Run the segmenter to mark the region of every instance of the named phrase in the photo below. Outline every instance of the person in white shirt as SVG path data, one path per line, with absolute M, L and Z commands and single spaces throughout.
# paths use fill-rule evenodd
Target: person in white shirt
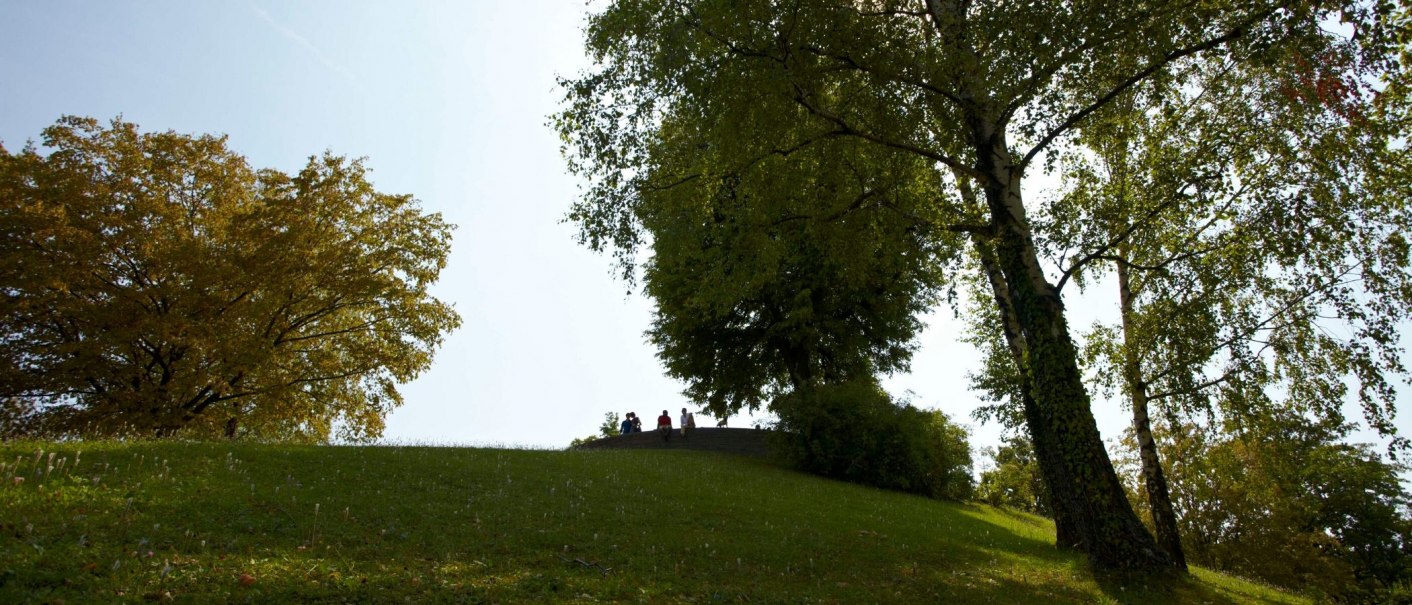
M 695 429 L 694 415 L 685 408 L 683 408 L 680 420 L 680 427 L 683 438 L 687 436 L 689 429 Z

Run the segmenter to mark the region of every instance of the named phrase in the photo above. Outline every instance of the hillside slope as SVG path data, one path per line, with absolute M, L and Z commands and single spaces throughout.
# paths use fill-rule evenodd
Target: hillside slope
M 1042 519 L 981 506 L 951 504 L 812 478 L 751 458 L 699 452 L 650 450 L 534 451 L 415 447 L 319 447 L 208 443 L 0 444 L 0 603 L 141 601 L 240 602 L 438 602 L 893 603 L 1299 602 L 1292 597 L 1202 571 L 1189 580 L 1152 585 L 1142 580 L 1096 580 L 1078 556 L 1057 552 L 1049 544 L 1052 527 Z

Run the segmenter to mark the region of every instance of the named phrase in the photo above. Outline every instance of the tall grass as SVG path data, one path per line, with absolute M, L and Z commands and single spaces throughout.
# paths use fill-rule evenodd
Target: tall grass
M 751 459 L 692 452 L 648 451 L 539 451 L 413 447 L 331 447 L 204 443 L 14 443 L 0 445 L 0 603 L 163 601 L 212 602 L 431 602 L 894 603 L 1299 602 L 1288 595 L 1200 570 L 1187 580 L 1095 578 L 1081 558 L 1050 546 L 1052 527 L 1041 518 L 982 506 L 951 504 L 809 477 Z

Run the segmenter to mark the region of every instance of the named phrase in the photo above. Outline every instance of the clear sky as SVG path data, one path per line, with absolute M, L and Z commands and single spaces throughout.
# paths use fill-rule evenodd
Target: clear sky
M 558 138 L 546 124 L 561 98 L 554 79 L 586 67 L 580 31 L 589 8 L 580 0 L 194 2 L 187 0 L 0 0 L 0 141 L 14 151 L 65 113 L 109 119 L 119 115 L 149 131 L 228 134 L 230 147 L 256 166 L 293 171 L 322 150 L 367 158 L 379 191 L 411 194 L 459 227 L 436 296 L 454 304 L 465 325 L 448 337 L 431 370 L 402 389 L 407 403 L 389 417 L 386 439 L 399 442 L 557 447 L 594 432 L 606 411 L 651 415 L 688 406 L 678 383 L 666 377 L 643 333 L 650 321 L 650 303 L 611 275 L 610 261 L 573 243 L 574 229 L 561 221 L 578 191 L 560 156 Z M 975 426 L 968 413 L 980 402 L 966 390 L 965 372 L 976 367 L 974 350 L 957 342 L 949 309 L 931 316 L 911 373 L 884 382 L 896 395 L 911 390 L 917 405 L 941 409 L 973 427 L 973 446 L 995 445 L 999 429 Z M 1105 438 L 1119 434 L 1128 416 L 1117 406 L 1099 401 L 1095 407 Z M 1069 301 L 1075 327 L 1104 308 Z

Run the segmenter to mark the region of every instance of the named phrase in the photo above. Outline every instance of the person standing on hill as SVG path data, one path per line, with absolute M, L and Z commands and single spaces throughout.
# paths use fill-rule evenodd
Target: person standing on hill
M 633 424 L 634 412 L 628 412 L 621 423 L 620 430 L 620 434 L 624 435 L 629 434 L 633 431 Z
M 657 429 L 662 435 L 664 442 L 669 441 L 672 431 L 672 420 L 667 410 L 663 410 L 661 416 L 658 417 Z
M 632 428 L 631 432 L 636 433 L 642 432 L 642 423 L 641 418 L 636 415 L 634 411 L 629 413 L 632 419 Z
M 680 420 L 680 428 L 683 439 L 687 437 L 689 429 L 695 429 L 694 416 L 687 408 L 682 408 L 682 414 Z

